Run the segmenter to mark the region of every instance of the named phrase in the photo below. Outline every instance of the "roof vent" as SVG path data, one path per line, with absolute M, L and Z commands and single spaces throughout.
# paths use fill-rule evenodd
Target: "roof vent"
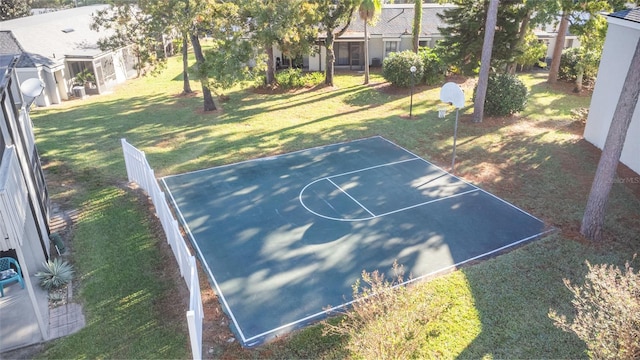
M 73 32 L 75 30 L 72 28 L 66 28 L 62 30 L 62 32 L 67 33 Z

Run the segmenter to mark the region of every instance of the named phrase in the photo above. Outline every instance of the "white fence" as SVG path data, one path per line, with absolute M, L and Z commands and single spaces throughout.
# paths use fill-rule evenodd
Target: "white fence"
M 195 256 L 194 258 L 182 237 L 178 223 L 173 216 L 164 194 L 155 178 L 154 172 L 149 165 L 143 152 L 130 145 L 125 139 L 121 140 L 129 182 L 136 182 L 150 197 L 155 207 L 157 215 L 161 222 L 166 236 L 176 258 L 182 276 L 185 280 L 190 293 L 189 309 L 186 314 L 193 358 L 198 359 L 202 358 L 202 321 L 204 316 Z

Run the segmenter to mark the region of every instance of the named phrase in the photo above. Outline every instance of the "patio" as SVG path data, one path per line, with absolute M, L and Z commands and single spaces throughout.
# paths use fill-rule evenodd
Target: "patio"
M 26 285 L 23 289 L 16 283 L 6 286 L 4 289 L 5 296 L 0 298 L 0 353 L 41 342 L 43 339 L 28 291 Z M 46 291 L 37 286 L 33 286 L 33 288 L 41 313 L 48 314 L 48 301 Z M 37 284 L 37 278 L 31 277 L 31 284 Z M 48 322 L 48 317 L 44 320 Z
M 29 298 L 27 289 L 21 289 L 19 285 L 11 285 L 4 288 L 5 296 L 0 299 L 0 354 L 12 357 L 8 352 L 43 342 L 42 336 L 38 327 L 38 323 Z M 81 305 L 71 302 L 49 309 L 46 291 L 38 286 L 33 286 L 41 313 L 46 314 L 45 321 L 47 323 L 49 340 L 68 335 L 76 332 L 85 326 L 85 319 Z M 72 299 L 72 285 L 68 289 L 68 299 Z M 33 284 L 36 279 L 32 276 L 31 280 Z

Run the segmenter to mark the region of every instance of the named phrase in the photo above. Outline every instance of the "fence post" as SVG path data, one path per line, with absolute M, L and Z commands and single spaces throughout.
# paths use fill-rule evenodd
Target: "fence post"
M 123 151 L 125 161 L 125 165 L 127 173 L 128 180 L 129 182 L 133 182 L 132 176 L 131 171 L 132 173 L 130 161 L 130 155 L 127 153 L 129 152 L 128 145 L 129 145 L 125 138 L 121 138 L 121 143 Z

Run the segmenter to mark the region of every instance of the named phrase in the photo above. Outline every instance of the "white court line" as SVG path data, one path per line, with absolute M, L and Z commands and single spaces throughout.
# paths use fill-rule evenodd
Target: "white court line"
M 326 178 L 326 180 L 330 182 L 332 184 L 343 193 L 346 195 L 362 208 L 369 213 L 372 217 L 376 217 L 376 215 L 369 210 L 363 205 L 353 197 L 347 192 L 339 186 L 333 182 L 330 178 Z
M 161 179 L 169 196 L 174 205 L 174 209 L 180 218 L 186 232 L 190 238 L 192 244 L 196 249 L 200 257 L 201 261 L 214 284 L 216 291 L 228 313 L 243 342 L 246 343 L 247 341 L 236 319 L 213 274 L 206 259 L 203 255 L 201 250 L 184 217 L 170 189 L 163 178 Z
M 267 161 L 276 159 L 280 157 L 287 156 L 293 154 L 300 153 L 308 151 L 312 151 L 334 146 L 339 146 L 377 138 L 385 139 L 379 135 L 375 135 L 370 137 L 352 140 L 345 141 L 343 142 L 324 145 L 314 147 L 280 154 L 275 155 L 266 157 L 250 159 L 238 162 L 216 166 L 211 167 L 207 168 L 190 171 L 183 173 L 168 175 L 161 178 L 162 179 L 180 176 L 182 175 L 191 174 L 202 172 L 214 169 L 219 169 L 223 168 L 251 162 L 256 162 Z M 403 149 L 399 145 L 398 148 Z M 393 144 L 392 142 L 389 143 Z
M 474 192 L 481 190 L 477 187 L 459 178 L 455 177 L 463 183 L 472 187 L 472 190 L 465 191 L 461 193 L 451 195 L 427 201 L 391 211 L 382 214 L 376 215 L 368 209 L 341 187 L 330 179 L 334 178 L 357 173 L 379 168 L 417 160 L 425 160 L 390 142 L 392 144 L 414 156 L 414 158 L 397 161 L 373 166 L 317 179 L 306 185 L 299 193 L 299 201 L 306 210 L 315 215 L 329 220 L 345 222 L 365 221 L 377 218 L 422 206 Z M 371 215 L 370 217 L 349 219 L 333 217 L 317 213 L 306 205 L 302 199 L 302 195 L 308 187 L 323 180 L 327 180 L 343 193 L 353 200 L 355 203 Z M 427 163 L 444 172 L 444 175 L 451 175 L 440 168 L 428 162 Z M 389 141 L 383 138 L 382 139 Z
M 475 185 L 453 174 L 446 171 L 440 167 L 426 160 L 412 152 L 381 136 L 377 136 L 381 139 L 395 146 L 416 157 L 424 162 L 433 166 L 443 172 L 469 185 L 478 189 L 482 192 L 495 198 L 512 207 L 520 212 L 533 218 L 539 221 L 544 224 L 544 222 L 535 216 L 523 210 L 503 199 Z
M 356 173 L 367 171 L 369 170 L 393 165 L 407 162 L 412 161 L 421 160 L 421 158 L 416 156 L 415 154 L 410 154 L 414 156 L 414 158 L 396 161 L 377 165 L 372 166 L 360 169 L 342 173 L 326 177 L 326 179 L 328 179 Z

